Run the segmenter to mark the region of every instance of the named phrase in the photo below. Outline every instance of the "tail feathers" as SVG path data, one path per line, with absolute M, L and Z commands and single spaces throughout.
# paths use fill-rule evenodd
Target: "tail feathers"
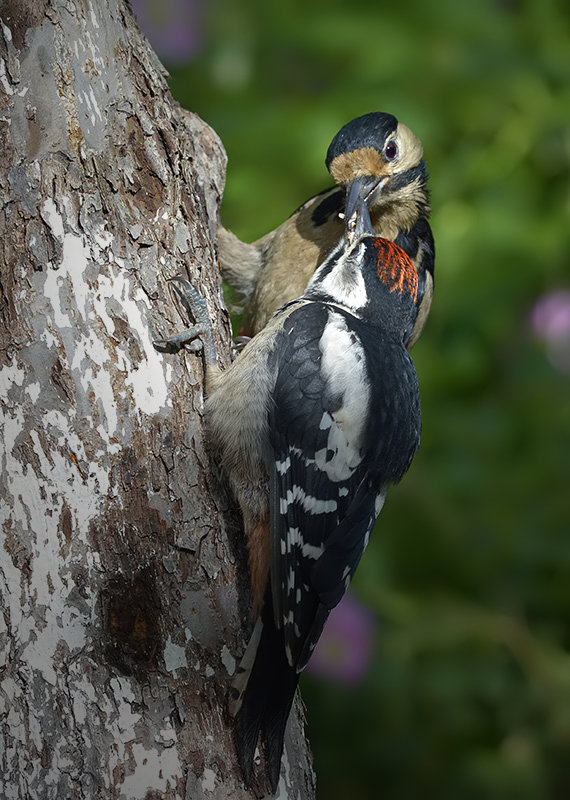
M 261 731 L 261 736 L 264 747 L 268 774 L 272 791 L 276 792 L 279 780 L 281 763 L 284 745 L 284 739 L 286 727 L 297 686 L 299 676 L 295 669 L 288 666 L 289 674 L 285 682 L 281 684 L 278 695 L 273 698 L 273 703 L 269 702 L 265 709 Z
M 286 726 L 298 682 L 298 674 L 295 668 L 290 666 L 285 655 L 283 632 L 275 628 L 271 613 L 263 613 L 263 621 L 259 618 L 233 683 L 230 712 L 235 718 L 236 750 L 246 785 L 251 785 L 254 757 L 260 733 L 265 755 L 268 775 L 273 793 L 277 791 Z

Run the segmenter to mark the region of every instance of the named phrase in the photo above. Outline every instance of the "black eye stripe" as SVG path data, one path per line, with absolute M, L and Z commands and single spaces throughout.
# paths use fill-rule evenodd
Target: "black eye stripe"
M 426 180 L 426 174 L 425 165 L 422 160 L 417 166 L 412 167 L 401 173 L 395 175 L 391 178 L 390 185 L 392 192 L 412 182 L 419 177 L 421 185 L 424 185 Z

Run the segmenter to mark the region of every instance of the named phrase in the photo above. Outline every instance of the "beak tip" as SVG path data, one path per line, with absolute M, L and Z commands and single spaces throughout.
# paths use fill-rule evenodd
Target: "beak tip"
M 372 194 L 376 192 L 379 185 L 383 186 L 386 179 L 381 180 L 370 176 L 362 176 L 354 179 L 348 186 L 345 213 L 346 236 L 351 244 L 362 236 L 373 231 L 368 208 L 368 203 Z

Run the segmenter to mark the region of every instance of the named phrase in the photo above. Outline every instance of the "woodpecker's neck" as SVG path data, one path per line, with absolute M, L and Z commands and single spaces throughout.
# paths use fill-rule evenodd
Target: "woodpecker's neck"
M 376 277 L 392 292 L 409 296 L 414 304 L 417 300 L 418 288 L 418 275 L 411 259 L 402 249 L 393 242 L 379 237 L 372 237 L 372 243 L 376 253 Z
M 401 248 L 389 240 L 373 235 L 366 235 L 349 248 L 343 242 L 317 271 L 310 282 L 304 295 L 305 299 L 333 303 L 349 311 L 366 322 L 383 327 L 398 337 L 402 336 L 414 314 L 418 291 L 418 275 L 411 259 Z
M 370 209 L 372 223 L 376 231 L 380 231 L 383 237 L 394 240 L 400 231 L 410 231 L 420 217 L 428 218 L 430 211 L 427 184 L 427 172 L 423 159 L 420 163 L 400 174 L 394 174 L 386 186 Z
M 360 310 L 367 302 L 366 284 L 362 272 L 359 256 L 362 251 L 363 246 L 360 240 L 349 248 L 343 240 L 333 252 L 317 270 L 310 281 L 304 294 L 304 298 L 337 304 L 358 315 Z

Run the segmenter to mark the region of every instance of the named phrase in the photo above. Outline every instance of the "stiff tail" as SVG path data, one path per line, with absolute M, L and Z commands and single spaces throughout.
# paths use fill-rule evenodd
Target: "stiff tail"
M 283 632 L 274 626 L 270 604 L 266 602 L 262 615 L 258 620 L 232 685 L 232 694 L 229 706 L 230 713 L 235 718 L 236 750 L 246 785 L 250 785 L 252 776 L 254 756 L 260 734 L 265 756 L 268 774 L 273 794 L 277 789 L 286 726 L 299 678 L 296 668 L 289 666 L 285 652 Z

